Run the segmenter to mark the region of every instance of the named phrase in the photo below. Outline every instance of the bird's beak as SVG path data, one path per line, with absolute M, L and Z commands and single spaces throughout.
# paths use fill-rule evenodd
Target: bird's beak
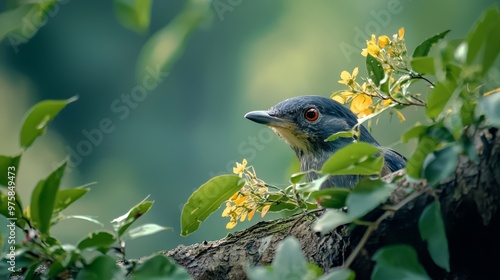
M 248 119 L 257 123 L 266 125 L 274 127 L 280 127 L 289 128 L 296 125 L 291 122 L 287 120 L 273 116 L 269 115 L 270 114 L 266 111 L 254 111 L 247 113 L 244 117 Z

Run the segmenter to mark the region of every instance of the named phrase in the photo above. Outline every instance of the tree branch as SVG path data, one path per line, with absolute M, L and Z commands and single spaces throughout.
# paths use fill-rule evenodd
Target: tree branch
M 500 134 L 497 129 L 491 128 L 475 135 L 475 147 L 480 156 L 478 162 L 461 155 L 455 175 L 437 187 L 447 232 L 451 257 L 451 272 L 448 273 L 435 265 L 428 254 L 426 244 L 421 240 L 418 229 L 418 218 L 423 209 L 434 199 L 430 194 L 424 193 L 411 201 L 401 203 L 406 197 L 401 187 L 413 187 L 418 191 L 428 187 L 422 183 L 417 184 L 402 180 L 398 183 L 399 188 L 390 198 L 390 204 L 403 206 L 393 215 L 386 214 L 377 229 L 367 236 L 366 228 L 360 226 L 349 232 L 347 225 L 321 237 L 311 230 L 314 217 L 297 215 L 273 221 L 261 222 L 249 228 L 219 240 L 186 246 L 180 246 L 164 253 L 186 268 L 195 279 L 246 279 L 244 268 L 248 265 L 267 265 L 272 261 L 277 243 L 289 235 L 295 236 L 301 244 L 306 258 L 327 271 L 335 267 L 351 264 L 351 268 L 357 272 L 357 279 L 369 279 L 373 265 L 370 257 L 381 247 L 392 244 L 410 244 L 416 248 L 421 262 L 431 277 L 443 279 L 484 279 L 497 270 L 495 265 L 500 249 L 500 217 L 499 213 L 500 205 Z M 356 249 L 356 258 L 346 260 L 361 241 L 365 244 Z M 380 212 L 371 214 L 374 221 L 380 217 Z

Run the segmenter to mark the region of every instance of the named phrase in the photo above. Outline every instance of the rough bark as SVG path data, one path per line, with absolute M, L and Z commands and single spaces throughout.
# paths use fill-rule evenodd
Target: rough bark
M 433 279 L 487 279 L 496 273 L 496 264 L 500 250 L 500 169 L 499 165 L 500 153 L 500 132 L 495 128 L 479 132 L 474 138 L 476 149 L 480 155 L 478 160 L 474 161 L 464 156 L 460 158 L 455 176 L 438 186 L 438 194 L 441 204 L 448 237 L 451 257 L 451 272 L 447 272 L 436 266 L 428 255 L 425 243 L 421 240 L 418 229 L 418 218 L 423 209 L 434 199 L 431 194 L 425 193 L 404 206 L 391 217 L 385 220 L 370 237 L 351 267 L 357 274 L 357 279 L 368 279 L 373 267 L 371 257 L 377 249 L 389 244 L 411 244 L 419 252 L 419 259 Z M 180 246 L 164 253 L 186 268 L 195 279 L 246 279 L 244 269 L 248 265 L 266 265 L 271 263 L 277 243 L 290 235 L 295 236 L 300 242 L 306 258 L 321 267 L 326 271 L 343 264 L 364 233 L 366 228 L 358 227 L 351 232 L 345 226 L 321 237 L 310 228 L 314 220 L 313 216 L 296 215 L 278 220 L 260 223 L 245 230 L 219 240 L 186 246 Z M 391 203 L 399 203 L 404 197 L 397 191 L 391 198 Z M 418 185 L 402 180 L 398 184 L 423 189 L 426 185 Z

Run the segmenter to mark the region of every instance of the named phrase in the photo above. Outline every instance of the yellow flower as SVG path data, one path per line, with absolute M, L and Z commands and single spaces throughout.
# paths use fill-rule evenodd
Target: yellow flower
M 345 91 L 340 94 L 340 95 L 338 94 L 334 96 L 330 97 L 334 100 L 342 104 L 344 104 L 347 100 L 350 97 L 354 95 L 354 93 L 349 91 Z
M 261 217 L 264 217 L 267 213 L 271 206 L 271 204 L 268 204 L 264 206 L 261 211 Z
M 241 196 L 233 200 L 232 201 L 237 205 L 242 205 L 245 200 L 247 200 L 248 196 L 244 195 L 241 195 Z
M 374 57 L 378 57 L 378 56 L 380 53 L 380 49 L 377 45 L 373 44 L 371 44 L 367 46 L 367 51 L 370 55 Z
M 340 76 L 341 78 L 342 79 L 338 81 L 341 84 L 349 85 L 353 84 L 357 76 L 359 71 L 358 67 L 355 67 L 351 75 L 350 73 L 346 71 L 342 71 Z
M 230 229 L 234 228 L 237 224 L 237 220 L 232 218 L 231 218 L 230 222 L 227 223 L 226 228 L 227 229 L 229 230 Z
M 379 37 L 378 38 L 378 45 L 382 48 L 386 46 L 390 43 L 390 40 L 388 36 L 384 35 L 383 35 Z
M 385 99 L 387 100 L 383 100 L 382 103 L 383 107 L 385 107 L 389 106 L 392 102 L 392 100 L 390 99 Z
M 248 214 L 248 221 L 250 221 L 253 217 L 256 211 L 256 208 L 252 209 Z
M 247 215 L 248 211 L 244 211 L 244 213 L 243 211 L 240 217 L 240 222 L 243 222 L 245 219 Z
M 400 40 L 404 38 L 404 34 L 405 32 L 404 27 L 401 27 L 398 31 L 398 35 Z
M 372 105 L 372 98 L 369 96 L 363 94 L 359 94 L 352 100 L 350 109 L 353 113 L 358 115 L 358 118 L 361 118 L 370 114 L 373 112 Z
M 400 120 L 400 122 L 404 122 L 405 121 L 405 117 L 404 116 L 400 111 L 396 111 L 396 113 Z
M 237 162 L 236 163 L 236 167 L 233 167 L 233 173 L 239 175 L 241 178 L 246 168 L 247 162 L 247 160 L 245 159 L 243 159 L 241 164 Z
M 222 215 L 222 217 L 228 217 L 230 213 L 233 209 L 233 208 L 230 202 L 226 202 L 226 207 L 223 212 Z
M 372 34 L 371 39 L 372 40 L 367 40 L 367 48 L 363 49 L 361 53 L 365 58 L 369 53 L 371 56 L 376 57 L 379 55 L 380 51 L 380 49 L 378 45 L 377 44 L 376 38 L 374 34 Z

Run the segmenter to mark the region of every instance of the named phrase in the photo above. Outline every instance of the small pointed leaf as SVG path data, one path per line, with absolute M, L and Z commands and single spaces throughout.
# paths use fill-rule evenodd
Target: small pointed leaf
M 235 175 L 221 175 L 211 179 L 201 186 L 194 192 L 192 193 L 182 210 L 181 217 L 181 235 L 185 236 L 197 230 L 201 222 L 205 220 L 211 214 L 221 207 L 222 203 L 227 200 L 244 186 L 245 182 L 243 179 Z

